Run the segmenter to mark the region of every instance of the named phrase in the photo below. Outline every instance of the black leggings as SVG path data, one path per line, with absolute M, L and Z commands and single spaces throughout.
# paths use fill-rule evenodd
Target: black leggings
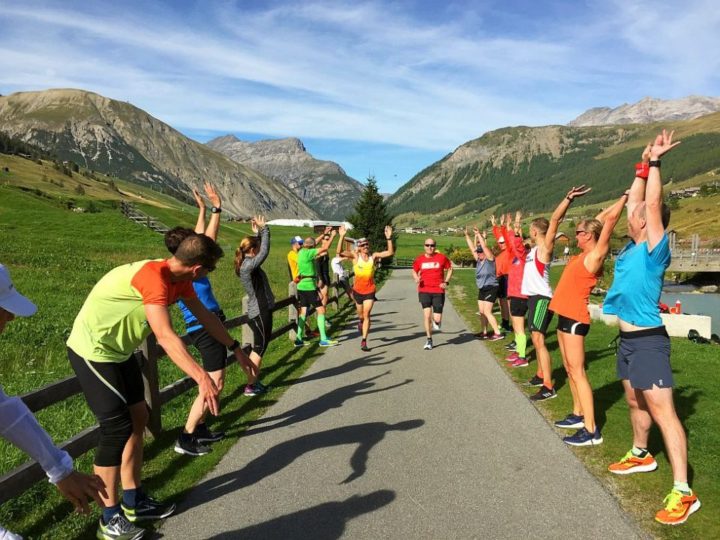
M 100 435 L 94 463 L 99 466 L 106 467 L 120 466 L 125 445 L 132 434 L 132 422 L 128 407 L 144 401 L 144 386 L 139 364 L 134 354 L 125 362 L 97 362 L 86 360 L 68 347 L 68 356 L 89 406 L 98 421 L 100 428 Z
M 253 334 L 254 343 L 251 350 L 261 357 L 262 357 L 266 350 L 270 341 L 270 336 L 272 332 L 273 322 L 272 313 L 267 311 L 251 319 L 248 323 Z

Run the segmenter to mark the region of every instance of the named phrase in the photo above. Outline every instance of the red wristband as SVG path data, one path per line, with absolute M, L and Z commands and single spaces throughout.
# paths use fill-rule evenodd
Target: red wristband
M 649 175 L 649 164 L 644 162 L 640 162 L 635 165 L 635 176 L 643 179 L 647 180 Z

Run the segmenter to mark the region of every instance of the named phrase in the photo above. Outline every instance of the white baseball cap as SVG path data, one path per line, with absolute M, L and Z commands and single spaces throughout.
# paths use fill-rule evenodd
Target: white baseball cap
M 37 311 L 37 307 L 29 299 L 18 293 L 13 284 L 8 271 L 4 265 L 0 264 L 0 307 L 11 313 L 18 316 L 31 316 Z

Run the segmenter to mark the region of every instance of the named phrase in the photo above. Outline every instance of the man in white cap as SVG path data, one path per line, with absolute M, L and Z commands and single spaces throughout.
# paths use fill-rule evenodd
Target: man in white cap
M 0 435 L 35 459 L 46 473 L 50 482 L 56 485 L 61 494 L 73 504 L 78 512 L 89 514 L 88 497 L 92 497 L 102 507 L 102 501 L 97 491 L 105 492 L 104 485 L 98 476 L 90 476 L 74 471 L 72 459 L 66 452 L 55 447 L 50 437 L 39 424 L 28 408 L 20 398 L 7 396 L 0 386 Z M 4 331 L 6 324 L 18 316 L 32 316 L 37 310 L 36 306 L 16 290 L 5 266 L 0 263 L 0 334 Z M 21 540 L 20 536 L 6 530 L 0 525 L 0 540 Z

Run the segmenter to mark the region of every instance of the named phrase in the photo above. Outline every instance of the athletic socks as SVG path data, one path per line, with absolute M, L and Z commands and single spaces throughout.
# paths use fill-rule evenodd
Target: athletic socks
M 320 339 L 323 341 L 327 341 L 326 330 L 326 318 L 324 314 L 318 314 L 317 318 L 318 324 L 318 329 L 320 333 Z
M 122 501 L 126 507 L 133 508 L 138 504 L 136 503 L 144 498 L 144 494 L 141 487 L 136 487 L 138 488 L 132 489 L 123 490 L 123 494 Z
M 103 523 L 107 525 L 108 522 L 117 514 L 121 513 L 121 506 L 118 502 L 118 504 L 104 508 L 102 514 L 102 519 Z
M 304 336 L 305 325 L 306 323 L 306 318 L 302 316 L 298 317 L 298 322 L 297 339 L 302 340 Z
M 677 490 L 686 494 L 692 494 L 692 491 L 687 482 L 684 482 L 674 481 L 673 489 Z
M 631 449 L 632 453 L 635 457 L 643 458 L 647 456 L 648 454 L 648 450 L 644 448 L 640 448 L 633 446 L 632 451 Z
M 526 357 L 526 350 L 527 338 L 524 333 L 521 334 L 515 333 L 516 351 L 519 357 L 524 358 Z

